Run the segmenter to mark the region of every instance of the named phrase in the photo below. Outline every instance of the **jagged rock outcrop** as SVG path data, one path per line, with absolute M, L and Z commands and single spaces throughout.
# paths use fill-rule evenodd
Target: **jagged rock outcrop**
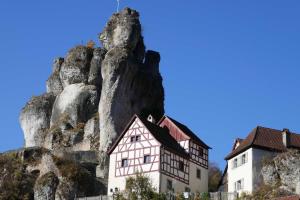
M 96 116 L 92 118 L 85 124 L 84 131 L 84 138 L 83 142 L 86 147 L 87 148 L 91 150 L 97 150 L 99 149 L 100 133 L 100 129 L 98 113 L 96 113 Z M 83 149 L 85 148 L 80 148 Z
M 89 48 L 85 46 L 78 46 L 76 47 L 71 49 L 67 55 L 64 63 L 62 64 L 60 72 L 60 78 L 64 87 L 65 87 L 72 84 L 79 83 L 87 83 L 88 81 L 89 71 L 90 67 L 90 63 L 93 56 L 93 49 Z
M 279 154 L 274 158 L 264 163 L 264 165 L 261 171 L 261 174 L 263 178 L 265 184 L 273 186 L 279 186 L 280 188 L 293 193 L 297 190 L 297 185 L 299 185 L 300 181 L 300 151 L 296 150 L 290 150 L 287 152 Z
M 134 113 L 146 116 L 151 113 L 155 118 L 161 117 L 164 112 L 164 92 L 162 84 L 162 79 L 158 69 L 160 58 L 159 53 L 152 51 L 147 51 L 146 56 L 143 41 L 139 19 L 139 14 L 135 11 L 128 8 L 121 12 L 113 15 L 107 24 L 104 30 L 100 35 L 100 39 L 104 47 L 108 51 L 102 63 L 102 79 L 103 77 L 101 96 L 99 107 L 100 123 L 100 131 L 107 134 L 100 134 L 100 151 L 105 152 L 116 138 L 122 131 Z
M 99 94 L 96 87 L 92 85 L 86 85 L 83 83 L 76 84 L 72 84 L 65 87 L 62 93 L 58 95 L 53 106 L 52 114 L 51 119 L 51 125 L 58 123 L 62 116 L 66 116 L 70 119 L 68 121 L 72 127 L 76 127 L 77 124 L 81 122 L 85 123 L 93 114 L 97 112 L 97 109 L 99 101 Z
M 42 176 L 36 181 L 34 191 L 34 199 L 39 200 L 47 199 L 48 200 L 55 200 L 55 195 L 57 187 L 59 183 L 59 180 L 57 176 L 52 172 L 48 172 Z
M 93 57 L 90 64 L 90 69 L 89 73 L 88 82 L 89 85 L 94 85 L 98 87 L 100 91 L 98 92 L 101 92 L 102 81 L 101 70 L 101 65 L 106 53 L 107 52 L 103 49 L 99 48 L 95 48 L 93 52 Z
M 53 72 L 49 78 L 46 83 L 47 92 L 50 93 L 52 92 L 53 93 L 56 95 L 57 95 L 63 91 L 63 88 L 62 83 L 60 77 L 60 72 L 61 66 L 64 61 L 64 58 L 58 58 L 54 60 L 53 67 Z
M 22 128 L 24 132 L 25 142 L 25 147 L 41 146 L 44 140 L 45 134 L 46 134 L 46 130 L 50 127 L 50 120 L 52 112 L 52 107 L 54 103 L 55 99 L 55 95 L 52 93 L 48 93 L 40 96 L 34 97 L 32 97 L 32 98 L 26 105 L 22 110 L 20 116 L 20 123 Z
M 35 199 L 74 199 L 74 197 L 102 194 L 107 191 L 105 178 L 108 170 L 108 161 L 107 150 L 124 128 L 134 114 L 141 115 L 145 117 L 151 114 L 158 120 L 164 113 L 164 92 L 162 84 L 162 78 L 159 71 L 160 56 L 158 52 L 146 50 L 143 39 L 141 26 L 138 11 L 127 8 L 122 11 L 113 15 L 100 35 L 103 48 L 95 47 L 92 41 L 86 46 L 80 45 L 71 49 L 64 58 L 60 57 L 54 60 L 52 73 L 46 83 L 47 93 L 31 99 L 22 110 L 20 117 L 20 121 L 25 137 L 25 147 L 42 147 L 37 149 L 33 148 L 26 149 L 23 153 L 23 166 L 27 173 L 37 175 L 32 182 L 35 186 L 31 186 L 30 195 L 34 193 Z M 102 179 L 96 178 L 96 174 L 101 174 Z

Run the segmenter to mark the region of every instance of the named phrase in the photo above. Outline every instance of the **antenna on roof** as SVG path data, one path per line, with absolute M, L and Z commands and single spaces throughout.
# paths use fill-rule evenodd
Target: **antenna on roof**
M 120 0 L 117 0 L 117 12 L 119 12 Z

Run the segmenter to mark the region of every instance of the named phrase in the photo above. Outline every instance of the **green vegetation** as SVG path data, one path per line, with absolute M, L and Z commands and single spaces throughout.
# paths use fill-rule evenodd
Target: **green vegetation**
M 138 199 L 145 200 L 165 200 L 169 199 L 167 194 L 159 193 L 156 192 L 156 188 L 153 187 L 151 182 L 150 181 L 149 177 L 146 176 L 140 173 L 136 173 L 135 176 L 130 177 L 126 179 L 126 184 L 125 191 L 118 191 L 118 192 L 114 194 L 114 199 L 119 200 L 140 200 Z M 198 193 L 190 200 L 209 200 L 209 194 L 207 193 Z M 178 193 L 176 194 L 175 195 L 175 200 L 185 200 L 183 193 Z
M 210 163 L 209 165 L 208 182 L 208 188 L 209 192 L 216 192 L 218 190 L 218 186 L 220 181 L 222 177 L 222 172 L 219 167 L 216 163 Z
M 8 154 L 4 154 L 0 155 L 0 199 L 21 200 L 29 200 L 33 199 L 33 188 L 36 177 L 33 175 L 26 172 L 25 166 L 22 161 L 16 153 L 12 153 Z
M 166 198 L 167 197 L 163 194 L 159 194 L 155 192 L 155 188 L 152 185 L 149 178 L 145 176 L 140 173 L 136 173 L 136 175 L 128 178 L 126 180 L 126 188 L 124 192 L 120 194 L 120 192 L 116 194 L 116 200 L 136 200 L 140 199 L 147 200 L 165 200 Z
M 243 193 L 240 196 L 237 200 L 259 200 L 274 199 L 280 197 L 291 195 L 290 193 L 280 188 L 281 183 L 278 183 L 273 186 L 263 184 L 251 195 L 250 195 Z

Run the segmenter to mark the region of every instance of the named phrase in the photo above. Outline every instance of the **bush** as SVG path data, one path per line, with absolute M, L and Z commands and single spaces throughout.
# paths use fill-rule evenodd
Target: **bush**
M 26 172 L 26 167 L 23 163 L 21 159 L 14 153 L 1 155 L 0 156 L 0 199 L 21 200 L 29 200 L 33 199 L 33 188 L 36 177 L 33 175 Z
M 210 198 L 209 193 L 205 192 L 203 194 L 202 192 L 200 196 L 202 197 L 199 199 L 204 200 L 210 200 Z
M 219 167 L 216 163 L 210 163 L 209 165 L 208 182 L 208 188 L 209 192 L 216 192 L 218 190 L 218 186 L 220 181 L 222 177 L 222 172 Z
M 159 194 L 155 192 L 155 188 L 153 187 L 151 182 L 149 178 L 140 173 L 136 173 L 135 176 L 130 177 L 126 179 L 126 182 L 125 191 L 121 193 L 122 192 L 115 194 L 115 199 L 120 200 L 136 200 L 140 199 L 145 200 L 166 200 L 166 195 L 164 194 Z

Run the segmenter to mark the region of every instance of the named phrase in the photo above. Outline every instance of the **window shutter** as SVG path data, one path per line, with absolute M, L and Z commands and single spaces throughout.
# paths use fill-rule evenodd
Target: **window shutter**
M 241 189 L 244 189 L 244 179 L 241 179 Z
M 245 155 L 245 163 L 249 162 L 248 161 L 248 151 Z

